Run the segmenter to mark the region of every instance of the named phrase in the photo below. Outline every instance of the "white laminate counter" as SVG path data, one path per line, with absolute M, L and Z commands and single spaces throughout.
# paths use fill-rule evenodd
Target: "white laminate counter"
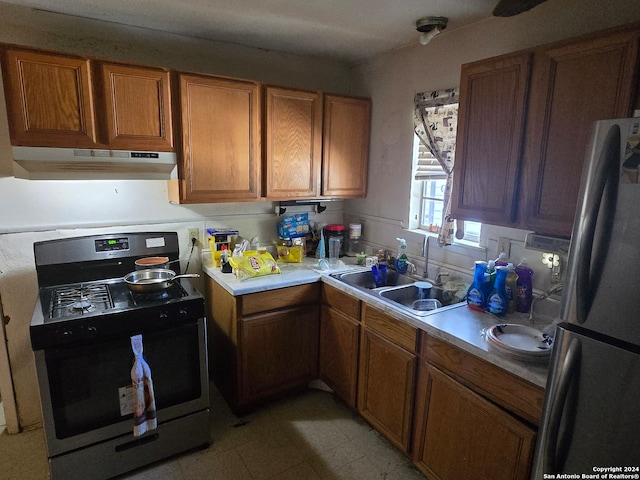
M 231 294 L 235 296 L 271 290 L 308 283 L 322 281 L 349 294 L 397 319 L 412 325 L 435 337 L 452 344 L 536 385 L 544 388 L 546 384 L 548 365 L 526 362 L 512 359 L 490 348 L 482 334 L 483 329 L 498 323 L 509 323 L 528 324 L 528 315 L 515 313 L 501 318 L 469 309 L 465 302 L 456 307 L 440 310 L 428 316 L 413 315 L 367 292 L 348 285 L 341 281 L 330 276 L 331 271 L 322 271 L 316 268 L 317 260 L 305 259 L 302 263 L 279 263 L 282 274 L 269 275 L 245 280 L 237 280 L 233 274 L 224 274 L 217 268 L 210 266 L 203 266 L 204 272 Z M 540 330 L 551 322 L 533 325 Z M 363 269 L 365 268 L 353 266 L 344 268 Z

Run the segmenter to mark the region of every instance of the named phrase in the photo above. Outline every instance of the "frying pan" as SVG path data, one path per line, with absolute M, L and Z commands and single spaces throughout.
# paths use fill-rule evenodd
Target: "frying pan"
M 149 293 L 161 291 L 169 288 L 174 281 L 179 278 L 197 278 L 201 276 L 195 273 L 178 275 L 173 271 L 168 269 L 145 269 L 135 271 L 128 274 L 124 277 L 124 280 L 130 290 L 136 293 Z
M 157 256 L 153 257 L 145 257 L 135 260 L 135 269 L 138 270 L 152 268 L 161 269 L 165 269 L 169 264 L 174 263 L 179 261 L 179 259 L 173 260 L 170 261 L 168 257 L 164 256 Z

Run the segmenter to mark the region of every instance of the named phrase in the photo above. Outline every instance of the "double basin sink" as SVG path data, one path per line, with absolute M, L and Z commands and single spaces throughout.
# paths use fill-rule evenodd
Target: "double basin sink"
M 424 284 L 407 275 L 399 274 L 394 271 L 388 271 L 385 285 L 377 287 L 372 271 L 360 271 L 330 274 L 332 277 L 411 314 L 418 316 L 426 316 L 456 306 L 459 301 L 449 292 L 435 285 L 425 289 Z

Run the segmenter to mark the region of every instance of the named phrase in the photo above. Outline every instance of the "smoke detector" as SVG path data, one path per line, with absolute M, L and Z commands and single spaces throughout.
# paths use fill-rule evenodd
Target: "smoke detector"
M 426 45 L 447 26 L 448 21 L 448 17 L 433 16 L 420 18 L 416 22 L 416 30 L 421 33 L 419 41 L 422 45 Z

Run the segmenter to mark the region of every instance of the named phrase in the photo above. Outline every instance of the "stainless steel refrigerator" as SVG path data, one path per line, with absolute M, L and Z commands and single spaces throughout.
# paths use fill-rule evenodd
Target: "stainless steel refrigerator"
M 574 475 L 566 478 L 600 478 L 611 473 L 630 475 L 616 478 L 640 478 L 640 329 L 640 185 L 638 177 L 640 166 L 640 118 L 600 121 L 595 123 L 583 171 L 577 212 L 574 223 L 560 317 L 562 321 L 557 327 L 532 473 L 532 480 L 549 478 L 560 473 Z M 601 477 L 582 477 L 597 474 Z

